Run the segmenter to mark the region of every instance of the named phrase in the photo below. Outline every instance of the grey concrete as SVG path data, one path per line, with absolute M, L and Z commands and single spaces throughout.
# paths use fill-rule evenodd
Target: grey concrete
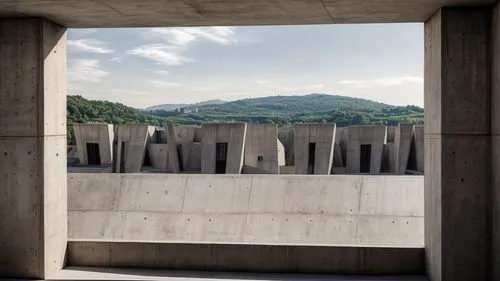
M 454 281 L 491 280 L 491 188 L 491 140 L 490 49 L 491 11 L 486 8 L 444 8 L 437 13 L 425 24 L 425 151 L 425 237 L 427 270 L 431 280 Z
M 152 167 L 160 169 L 163 169 L 172 168 L 170 164 L 169 157 L 169 155 L 168 144 L 164 143 L 149 143 L 148 147 L 149 157 L 150 158 Z
M 347 246 L 336 246 L 278 245 L 244 244 L 218 243 L 184 243 L 125 241 L 85 241 L 71 240 L 68 244 L 68 265 L 73 266 L 95 266 L 125 268 L 151 268 L 177 270 L 193 270 L 235 272 L 247 272 L 337 274 L 360 274 L 397 275 L 412 274 L 416 275 L 425 273 L 424 248 L 359 247 Z
M 216 151 L 216 143 L 222 142 L 223 143 L 228 143 L 227 154 L 227 159 L 226 174 L 240 174 L 243 166 L 245 141 L 246 137 L 247 123 L 218 123 L 216 124 L 204 124 L 202 127 L 201 172 L 207 174 L 211 174 L 215 173 Z
M 398 174 L 405 174 L 407 169 L 408 159 L 409 159 L 412 140 L 413 126 L 412 124 L 398 124 L 395 130 L 394 146 L 395 168 L 394 172 Z
M 141 27 L 174 26 L 207 26 L 248 25 L 313 24 L 352 23 L 424 22 L 438 9 L 443 6 L 478 5 L 489 5 L 496 2 L 492 0 L 427 0 L 423 2 L 411 0 L 386 0 L 382 1 L 364 0 L 308 0 L 293 1 L 289 0 L 280 0 L 271 2 L 262 0 L 250 2 L 240 1 L 237 6 L 233 1 L 223 1 L 213 2 L 172 0 L 167 3 L 157 0 L 148 0 L 138 1 L 124 0 L 115 2 L 86 0 L 74 1 L 35 1 L 3 0 L 0 4 L 0 16 L 9 17 L 22 17 L 31 16 L 44 17 L 67 27 Z
M 321 176 L 273 175 L 171 175 L 113 174 L 72 174 L 68 177 L 69 199 L 69 236 L 74 239 L 114 239 L 207 242 L 221 242 L 282 244 L 295 243 L 315 245 L 329 244 L 358 245 L 411 246 L 423 247 L 423 176 Z
M 0 277 L 33 278 L 44 278 L 57 272 L 64 266 L 67 237 L 67 195 L 66 162 L 67 154 L 66 131 L 66 91 L 67 86 L 66 73 L 66 29 L 45 20 L 44 19 L 0 19 L 0 259 Z
M 272 174 L 279 174 L 279 163 L 278 159 L 280 158 L 278 148 L 278 143 L 280 143 L 278 139 L 278 131 L 275 124 L 247 124 L 246 137 L 245 144 L 244 165 L 255 168 L 258 170 L 246 169 L 248 172 L 260 170 L 265 173 Z M 282 148 L 280 152 L 282 153 L 281 157 L 284 163 L 284 151 L 283 145 L 281 145 Z M 281 165 L 285 165 L 282 162 Z
M 333 163 L 334 145 L 334 141 L 336 133 L 336 124 L 296 124 L 294 130 L 294 158 L 295 174 L 308 174 L 309 143 L 316 143 L 315 157 L 314 170 L 314 174 L 321 175 L 329 175 L 331 172 Z
M 74 133 L 75 137 L 79 160 L 81 165 L 88 165 L 88 157 L 86 143 L 95 143 L 99 144 L 99 151 L 101 163 L 103 165 L 113 165 L 113 146 L 114 136 L 113 125 L 107 124 L 73 124 Z
M 422 172 L 424 172 L 424 126 L 422 125 L 415 125 L 414 128 L 413 135 L 414 143 L 415 155 L 417 171 Z
M 179 157 L 177 149 L 177 139 L 175 131 L 174 126 L 173 124 L 167 124 L 165 125 L 167 136 L 167 141 L 168 155 L 169 165 L 172 169 L 174 173 L 178 173 L 181 171 L 180 168 Z M 194 133 L 193 131 L 193 135 L 194 137 Z
M 116 171 L 119 173 L 136 173 L 141 171 L 142 165 L 144 160 L 146 149 L 150 138 L 154 131 L 154 127 L 143 124 L 129 124 L 127 125 L 119 125 L 117 134 L 118 136 L 118 145 L 116 157 Z M 122 169 L 122 160 L 124 164 Z M 121 158 L 123 154 L 124 159 Z M 125 146 L 122 146 L 124 142 Z
M 366 144 L 371 145 L 371 157 L 370 174 L 379 174 L 381 171 L 382 158 L 384 146 L 387 136 L 387 126 L 379 126 L 375 125 L 371 126 L 365 125 L 367 126 L 352 126 L 348 128 L 347 141 L 347 173 L 360 173 L 360 146 Z
M 329 281 L 428 281 L 428 278 L 421 276 L 369 276 L 323 275 L 287 274 L 263 273 L 235 273 L 227 272 L 193 271 L 166 270 L 154 269 L 133 269 L 115 268 L 93 267 L 80 267 L 72 266 L 67 268 L 51 278 L 53 280 L 153 280 L 176 281 L 198 281 L 215 280 L 238 281 L 242 280 L 253 281 Z

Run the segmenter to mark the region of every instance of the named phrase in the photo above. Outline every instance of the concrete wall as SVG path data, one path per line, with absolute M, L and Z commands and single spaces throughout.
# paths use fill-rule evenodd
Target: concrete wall
M 43 279 L 64 268 L 67 242 L 67 196 L 66 163 L 67 159 L 66 120 L 67 67 L 66 54 L 67 33 L 65 28 L 40 18 L 22 18 L 10 19 L 0 18 L 0 277 L 10 277 L 24 279 Z
M 116 161 L 116 171 L 119 173 L 136 173 L 141 171 L 142 166 L 144 159 L 146 148 L 148 144 L 150 136 L 154 133 L 154 127 L 142 124 L 129 124 L 127 125 L 119 125 L 118 130 L 118 145 Z M 123 161 L 124 170 L 122 171 L 121 162 Z M 121 158 L 122 154 L 124 155 L 124 159 Z M 125 146 L 123 146 L 123 142 L 125 142 Z
M 148 152 L 152 167 L 160 169 L 165 169 L 170 168 L 169 165 L 169 158 L 168 145 L 164 143 L 150 143 L 148 146 Z
M 216 144 L 220 142 L 223 143 L 228 143 L 227 154 L 227 159 L 226 174 L 240 174 L 243 166 L 244 153 L 247 125 L 246 123 L 218 123 L 216 124 L 204 124 L 202 127 L 202 133 L 201 172 L 207 174 L 214 174 L 216 170 L 215 164 L 216 160 Z
M 278 132 L 275 124 L 266 125 L 268 124 L 247 124 L 246 137 L 245 144 L 244 165 L 262 170 L 268 173 L 275 174 L 279 174 L 278 149 Z M 285 151 L 281 150 L 282 154 Z
M 415 155 L 417 171 L 422 172 L 424 172 L 424 126 L 422 125 L 416 125 L 413 132 Z
M 178 142 L 192 142 L 195 140 L 195 136 L 196 132 L 200 127 L 194 126 L 175 126 L 174 129 L 177 143 Z
M 308 169 L 309 143 L 316 143 L 315 157 L 314 170 L 314 174 L 323 175 L 327 175 L 331 173 L 333 161 L 335 132 L 336 126 L 335 124 L 297 124 L 294 129 L 294 152 L 295 174 L 308 174 Z
M 99 143 L 99 150 L 101 165 L 113 165 L 113 146 L 114 136 L 113 125 L 107 124 L 73 124 L 74 133 L 76 141 L 77 150 L 79 159 L 81 165 L 88 165 L 88 156 L 86 144 L 89 143 Z
M 69 194 L 69 236 L 74 239 L 115 239 L 193 242 L 224 242 L 277 244 L 326 244 L 396 246 L 423 246 L 423 176 L 337 176 L 255 175 L 171 175 L 113 174 L 70 174 L 68 178 Z
M 395 161 L 394 159 L 395 168 L 394 172 L 398 174 L 405 174 L 407 167 L 408 161 L 410 154 L 412 140 L 413 128 L 413 124 L 399 124 L 396 128 L 395 134 L 394 149 L 395 147 L 394 153 Z
M 352 126 L 348 128 L 347 141 L 347 173 L 360 173 L 360 146 L 366 144 L 371 144 L 371 149 L 370 174 L 379 174 L 381 171 L 381 167 L 384 144 L 386 143 L 387 127 L 385 126 Z

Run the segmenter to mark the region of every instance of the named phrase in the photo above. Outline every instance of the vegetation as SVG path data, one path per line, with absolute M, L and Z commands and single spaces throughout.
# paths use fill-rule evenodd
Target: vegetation
M 109 101 L 90 101 L 80 96 L 68 96 L 68 141 L 73 140 L 72 123 L 108 123 L 112 124 L 143 123 L 158 126 L 167 121 L 177 124 L 200 124 L 208 122 L 246 122 L 258 124 L 274 123 L 280 126 L 292 126 L 296 123 L 336 123 L 340 126 L 371 124 L 394 125 L 401 123 L 423 124 L 423 118 L 424 112 L 422 108 L 415 106 L 398 107 L 372 101 L 348 97 L 319 94 L 312 94 L 304 96 L 276 96 L 260 98 L 238 100 L 233 102 L 210 104 L 202 103 L 190 105 L 183 110 L 156 110 L 142 111 Z

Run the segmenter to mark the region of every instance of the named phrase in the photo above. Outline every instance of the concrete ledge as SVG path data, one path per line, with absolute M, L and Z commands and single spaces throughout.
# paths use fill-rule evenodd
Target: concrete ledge
M 68 266 L 116 267 L 121 268 L 147 268 L 162 269 L 240 272 L 293 273 L 336 274 L 404 275 L 409 274 L 425 274 L 424 248 L 367 247 L 353 246 L 327 246 L 283 245 L 198 243 L 139 242 L 135 241 L 92 241 L 70 240 L 68 244 Z

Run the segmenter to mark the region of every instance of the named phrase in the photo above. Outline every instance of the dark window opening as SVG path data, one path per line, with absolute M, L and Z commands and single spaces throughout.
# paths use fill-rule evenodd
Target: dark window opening
M 315 159 L 316 143 L 309 143 L 308 158 L 308 174 L 314 174 L 315 164 Z
M 360 145 L 360 173 L 368 173 L 370 172 L 371 160 L 371 146 L 370 144 Z
M 100 152 L 99 148 L 99 144 L 95 143 L 86 143 L 87 155 L 88 161 L 88 165 L 101 165 Z
M 151 161 L 151 159 L 149 153 L 149 149 L 147 148 L 146 147 L 145 152 L 143 164 L 143 166 L 149 167 L 152 166 Z
M 156 131 L 155 134 L 156 143 L 162 143 L 162 138 L 161 131 Z
M 125 158 L 126 142 L 122 142 L 121 144 L 120 159 L 120 164 L 119 162 L 120 168 L 120 173 L 125 173 Z
M 183 161 L 182 152 L 182 146 L 183 145 L 179 144 L 176 146 L 177 152 L 178 161 L 179 165 L 179 169 L 181 172 L 184 171 Z
M 225 174 L 226 172 L 227 158 L 227 153 L 228 143 L 216 143 L 216 169 L 215 173 L 218 174 Z
M 257 159 L 257 161 L 263 161 L 263 156 L 258 156 Z

